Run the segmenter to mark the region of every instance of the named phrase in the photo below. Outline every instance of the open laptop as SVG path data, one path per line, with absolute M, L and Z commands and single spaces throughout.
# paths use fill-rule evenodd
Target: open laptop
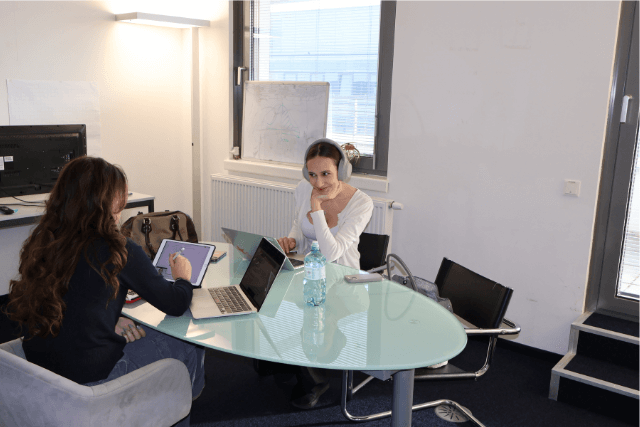
M 284 254 L 284 251 L 275 238 L 264 236 L 257 234 L 235 230 L 222 227 L 223 234 L 226 241 L 234 246 L 235 249 L 241 253 L 243 257 L 248 258 L 252 256 L 259 244 L 262 238 L 266 239 Z M 305 254 L 294 254 L 292 253 L 287 255 L 283 268 L 286 270 L 294 270 L 304 267 L 304 260 Z
M 212 288 L 206 288 L 194 289 L 192 301 L 190 306 L 192 314 L 195 319 L 220 317 L 258 312 L 262 306 L 272 285 L 283 266 L 286 259 L 285 255 L 264 237 L 259 244 L 240 283 L 236 285 Z

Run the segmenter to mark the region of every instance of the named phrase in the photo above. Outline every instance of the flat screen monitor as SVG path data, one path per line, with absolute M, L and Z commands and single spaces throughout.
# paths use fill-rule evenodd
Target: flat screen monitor
M 0 197 L 47 193 L 51 191 L 64 165 L 75 158 L 86 154 L 86 125 L 40 125 L 28 126 L 0 126 Z

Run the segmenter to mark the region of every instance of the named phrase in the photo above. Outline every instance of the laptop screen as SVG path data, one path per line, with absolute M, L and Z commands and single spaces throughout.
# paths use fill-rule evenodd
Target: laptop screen
M 240 287 L 258 310 L 260 309 L 285 260 L 286 256 L 265 239 L 263 237 L 240 283 Z

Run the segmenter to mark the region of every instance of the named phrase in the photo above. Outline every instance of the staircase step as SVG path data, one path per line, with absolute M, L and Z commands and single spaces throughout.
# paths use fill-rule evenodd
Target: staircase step
M 640 338 L 638 338 L 638 323 L 615 318 L 597 313 L 586 312 L 582 316 L 572 323 L 571 328 L 574 330 L 583 331 L 592 334 L 609 338 L 623 342 L 636 345 L 640 345 Z
M 632 424 L 637 425 L 640 402 L 639 354 L 640 342 L 638 331 L 638 323 L 615 318 L 597 313 L 585 312 L 571 326 L 568 353 L 552 368 L 549 394 L 549 398 L 589 409 L 601 409 L 612 408 L 612 414 L 618 415 L 625 420 L 633 420 Z
M 635 390 L 638 392 L 640 379 L 637 364 L 634 369 L 604 360 L 591 358 L 580 354 L 576 354 L 564 369 L 573 372 L 586 376 Z
M 549 398 L 556 400 L 558 395 L 560 378 L 565 378 L 582 383 L 586 385 L 602 389 L 611 392 L 633 398 L 637 400 L 640 398 L 640 394 L 637 388 L 633 388 L 611 382 L 601 378 L 593 377 L 584 372 L 591 372 L 583 367 L 589 362 L 579 361 L 576 364 L 581 372 L 578 372 L 567 369 L 567 367 L 577 355 L 568 352 L 558 363 L 552 370 L 550 392 Z M 609 375 L 599 375 L 609 379 L 616 378 L 626 374 L 638 376 L 638 371 L 635 369 L 635 374 L 626 372 Z M 595 363 L 602 364 L 608 363 L 600 360 L 595 360 Z M 625 369 L 627 368 L 614 367 L 613 369 Z M 601 371 L 594 367 L 593 371 Z
M 631 342 L 606 335 L 599 334 L 589 330 L 580 329 L 578 333 L 578 341 L 574 351 L 578 355 L 600 360 L 607 363 L 614 364 L 637 371 L 640 358 L 639 346 L 637 342 Z
M 633 336 L 638 338 L 640 334 L 639 324 L 636 322 L 617 318 L 597 313 L 593 313 L 582 323 L 585 325 L 595 327 L 601 329 L 619 333 L 625 335 Z
M 590 411 L 597 413 L 604 414 L 632 426 L 639 426 L 639 421 L 640 403 L 637 399 L 592 386 L 569 378 L 561 378 L 559 382 L 559 393 L 557 397 L 557 401 Z

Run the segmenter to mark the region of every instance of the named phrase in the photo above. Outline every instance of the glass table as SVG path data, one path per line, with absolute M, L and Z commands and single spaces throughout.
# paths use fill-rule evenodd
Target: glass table
M 369 283 L 351 284 L 344 280 L 344 275 L 356 273 L 357 269 L 329 263 L 326 268 L 327 294 L 325 305 L 318 307 L 308 307 L 302 302 L 304 269 L 280 272 L 270 291 L 260 312 L 214 319 L 193 319 L 189 310 L 179 317 L 168 316 L 144 301 L 126 305 L 122 313 L 140 323 L 172 336 L 210 348 L 252 358 L 288 364 L 346 371 L 392 371 L 394 378 L 392 413 L 392 425 L 411 425 L 414 369 L 439 363 L 451 359 L 464 349 L 467 339 L 463 327 L 455 317 L 437 303 L 403 285 L 387 280 Z M 216 287 L 239 283 L 249 262 L 231 246 L 225 243 L 215 243 L 218 250 L 227 250 L 227 255 L 216 263 L 211 263 L 205 276 L 203 287 Z

